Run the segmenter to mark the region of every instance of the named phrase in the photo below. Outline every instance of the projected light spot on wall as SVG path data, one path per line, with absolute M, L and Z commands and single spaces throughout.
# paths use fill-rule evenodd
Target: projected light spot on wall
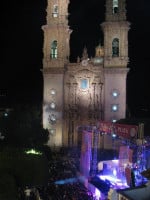
M 114 106 L 113 104 L 111 108 L 112 110 L 114 112 L 118 111 L 118 105 L 114 104 Z
M 56 95 L 56 90 L 55 89 L 51 89 L 50 92 L 51 95 Z
M 56 107 L 56 104 L 53 102 L 50 103 L 50 108 L 53 109 L 57 108 Z
M 55 135 L 56 133 L 56 129 L 50 129 L 49 131 L 51 135 Z

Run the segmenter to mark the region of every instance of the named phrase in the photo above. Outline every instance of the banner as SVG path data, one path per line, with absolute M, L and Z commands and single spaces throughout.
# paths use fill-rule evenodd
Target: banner
M 99 130 L 102 132 L 107 133 L 111 133 L 112 132 L 113 124 L 114 123 L 108 122 L 100 122 L 99 125 Z
M 134 137 L 137 137 L 138 130 L 138 126 L 134 125 L 117 124 L 116 123 L 106 122 L 100 122 L 99 124 L 99 128 L 100 132 L 103 132 L 107 134 L 111 134 L 114 133 L 120 137 L 127 138 L 125 139 L 130 139 Z
M 133 137 L 137 137 L 138 130 L 138 126 L 134 125 L 117 124 L 114 124 L 114 128 L 116 132 L 117 135 L 121 137 L 129 139 Z

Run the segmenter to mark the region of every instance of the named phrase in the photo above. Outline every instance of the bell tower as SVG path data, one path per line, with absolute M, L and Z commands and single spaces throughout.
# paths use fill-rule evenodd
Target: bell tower
M 47 24 L 42 27 L 44 34 L 43 57 L 43 70 L 42 68 L 43 76 L 43 127 L 49 130 L 50 135 L 49 146 L 53 145 L 60 146 L 62 145 L 63 123 L 63 90 L 64 74 L 65 66 L 68 62 L 69 54 L 69 48 L 70 32 L 68 26 L 68 8 L 69 0 L 47 0 Z
M 104 100 L 105 98 L 104 113 L 104 117 L 106 121 L 113 121 L 117 120 L 121 118 L 125 118 L 126 110 L 126 79 L 128 71 L 127 65 L 128 63 L 128 33 L 130 24 L 126 19 L 126 7 L 125 0 L 106 0 L 105 22 L 102 23 L 102 27 L 104 35 L 104 69 L 105 79 L 104 83 L 105 89 Z

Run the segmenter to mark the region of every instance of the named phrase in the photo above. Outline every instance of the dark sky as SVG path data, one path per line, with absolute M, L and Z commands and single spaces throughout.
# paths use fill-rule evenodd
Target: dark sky
M 40 70 L 42 67 L 42 57 L 43 33 L 40 27 L 46 23 L 46 0 L 1 0 L 0 15 L 0 31 L 1 35 L 0 40 L 1 57 L 0 62 L 0 89 L 7 91 L 10 102 L 29 102 L 34 103 L 42 101 L 42 74 Z M 150 80 L 149 76 L 150 68 L 150 57 L 149 53 L 150 41 L 150 30 L 149 26 L 150 16 L 150 0 L 127 0 L 127 17 L 131 24 L 131 28 L 129 32 L 129 53 L 130 61 L 129 66 L 130 70 L 127 81 L 127 103 L 133 115 L 140 111 L 142 115 L 150 117 Z M 82 48 L 86 44 L 90 56 L 93 55 L 95 46 L 102 40 L 102 34 L 100 28 L 100 23 L 104 21 L 104 0 L 71 0 L 69 8 L 70 13 L 69 22 L 70 27 L 74 30 L 71 37 L 71 55 L 81 55 Z

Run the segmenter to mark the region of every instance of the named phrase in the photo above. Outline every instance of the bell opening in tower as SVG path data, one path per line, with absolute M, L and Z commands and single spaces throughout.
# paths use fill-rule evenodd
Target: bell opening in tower
M 54 5 L 53 7 L 53 11 L 52 16 L 55 18 L 59 17 L 58 16 L 58 5 Z
M 113 12 L 114 14 L 118 13 L 118 0 L 113 0 Z

